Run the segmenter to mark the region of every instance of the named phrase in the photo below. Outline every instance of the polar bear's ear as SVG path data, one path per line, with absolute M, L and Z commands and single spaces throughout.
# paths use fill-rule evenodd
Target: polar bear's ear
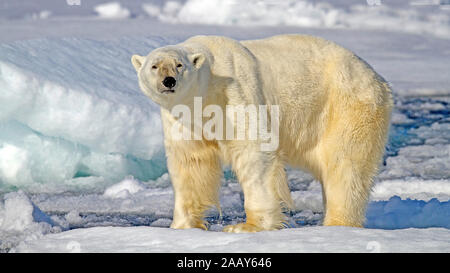
M 198 69 L 199 68 L 202 66 L 205 60 L 205 56 L 201 53 L 190 54 L 189 58 L 194 67 Z
M 137 55 L 133 55 L 131 59 L 131 61 L 133 65 L 137 72 L 138 71 L 139 71 L 142 66 L 143 62 L 144 64 L 145 58 L 145 57 Z

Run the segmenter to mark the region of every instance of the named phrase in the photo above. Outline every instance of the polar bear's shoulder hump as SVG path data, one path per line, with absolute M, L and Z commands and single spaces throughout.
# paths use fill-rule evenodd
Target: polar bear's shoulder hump
M 219 36 L 215 36 L 197 35 L 199 36 L 194 36 L 185 41 L 183 44 L 188 45 L 199 45 L 203 47 L 205 47 L 213 51 L 215 50 L 213 49 L 220 49 L 238 46 L 241 44 L 239 42 L 233 39 L 227 37 Z

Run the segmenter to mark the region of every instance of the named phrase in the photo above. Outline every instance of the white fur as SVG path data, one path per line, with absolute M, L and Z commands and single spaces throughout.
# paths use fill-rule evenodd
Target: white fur
M 145 94 L 160 105 L 165 135 L 165 144 L 169 170 L 175 194 L 174 218 L 171 227 L 178 228 L 206 227 L 202 215 L 209 206 L 218 206 L 218 188 L 223 164 L 230 164 L 242 186 L 245 198 L 246 222 L 224 228 L 230 232 L 248 232 L 281 228 L 284 220 L 283 207 L 289 208 L 292 204 L 284 169 L 286 164 L 309 171 L 322 183 L 326 210 L 324 225 L 337 225 L 362 226 L 371 184 L 384 150 L 387 135 L 392 104 L 391 92 L 386 82 L 367 64 L 351 52 L 329 41 L 305 35 L 281 35 L 265 39 L 239 42 L 225 37 L 209 36 L 196 36 L 180 44 L 157 49 L 145 57 L 134 55 L 132 61 L 138 73 L 140 87 Z M 225 109 L 226 105 L 280 105 L 280 137 L 278 150 L 270 152 L 261 151 L 258 140 L 190 140 L 173 141 L 168 133 L 175 120 L 169 111 L 174 105 L 182 103 L 192 107 L 195 95 L 203 98 L 203 107 L 214 104 Z M 175 77 L 178 81 L 174 93 L 161 93 L 160 82 L 168 75 Z M 160 66 L 153 72 L 150 66 L 156 62 Z M 177 68 L 176 63 L 181 63 L 183 68 Z

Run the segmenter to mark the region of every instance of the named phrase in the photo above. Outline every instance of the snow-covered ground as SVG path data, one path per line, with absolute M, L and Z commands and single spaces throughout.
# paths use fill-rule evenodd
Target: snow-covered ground
M 385 252 L 447 252 L 450 243 L 448 230 L 435 228 L 398 230 L 391 231 L 336 227 L 305 227 L 301 229 L 284 230 L 249 234 L 234 234 L 211 232 L 199 230 L 174 230 L 165 228 L 149 227 L 128 227 L 124 228 L 104 227 L 97 227 L 86 229 L 78 229 L 46 236 L 40 240 L 34 240 L 20 245 L 14 250 L 20 252 L 166 252 L 239 252 L 335 252 L 368 252 L 372 253 Z
M 392 4 L 381 1 L 262 1 L 157 1 L 107 1 L 97 0 L 37 1 L 12 0 L 0 2 L 0 252 L 80 251 L 179 252 L 235 252 L 348 252 L 384 251 L 389 252 L 450 252 L 450 11 L 447 1 L 396 1 Z M 135 73 L 130 63 L 130 56 L 135 53 L 143 55 L 160 46 L 177 43 L 195 34 L 225 35 L 238 39 L 254 39 L 282 33 L 299 33 L 317 35 L 334 41 L 356 52 L 390 82 L 394 89 L 395 105 L 389 142 L 384 161 L 374 186 L 367 214 L 366 229 L 319 226 L 323 215 L 321 187 L 310 175 L 288 168 L 288 178 L 296 208 L 289 215 L 289 227 L 281 231 L 252 234 L 224 234 L 219 232 L 224 225 L 245 220 L 241 188 L 232 173 L 226 170 L 221 189 L 222 219 L 213 209 L 208 218 L 211 231 L 188 230 L 178 231 L 167 229 L 171 222 L 173 196 L 165 162 L 158 107 L 139 92 Z

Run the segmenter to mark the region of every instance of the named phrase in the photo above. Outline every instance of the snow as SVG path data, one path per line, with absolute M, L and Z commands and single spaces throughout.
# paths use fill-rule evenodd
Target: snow
M 127 9 L 122 7 L 120 3 L 118 2 L 109 2 L 107 3 L 101 4 L 94 7 L 94 9 L 99 15 L 99 17 L 106 19 L 121 19 L 126 18 L 130 16 L 130 11 Z
M 113 52 L 111 47 L 105 48 L 102 54 L 91 49 L 98 47 L 98 43 L 94 41 L 80 41 L 73 38 L 55 41 L 47 41 L 34 40 L 12 45 L 0 45 L 0 50 L 3 54 L 0 61 L 0 103 L 5 106 L 0 111 L 0 153 L 5 159 L 0 160 L 0 178 L 8 185 L 28 185 L 53 181 L 65 181 L 69 184 L 78 177 L 91 176 L 106 178 L 114 182 L 118 182 L 129 174 L 145 180 L 157 178 L 164 173 L 165 167 L 163 162 L 162 133 L 159 115 L 159 108 L 137 90 L 133 71 L 129 64 L 130 49 L 124 44 L 121 52 L 117 47 Z M 156 41 L 143 42 L 142 47 L 153 48 L 160 44 Z M 112 64 L 106 59 L 115 60 Z
M 439 144 L 431 145 L 408 146 L 400 149 L 397 156 L 388 158 L 386 163 L 391 167 L 380 174 L 380 178 L 399 178 L 407 176 L 416 176 L 429 179 L 433 179 L 450 176 L 450 171 L 447 166 L 450 166 L 450 144 Z
M 413 120 L 408 118 L 406 115 L 399 112 L 395 109 L 392 114 L 391 120 L 391 124 L 407 124 L 415 122 Z
M 251 240 L 262 241 L 258 251 L 282 252 L 323 251 L 366 251 L 359 245 L 349 245 L 343 249 L 340 241 L 345 240 L 347 236 L 355 236 L 354 232 L 359 233 L 362 239 L 372 236 L 385 247 L 384 251 L 447 251 L 449 240 L 440 242 L 441 248 L 427 249 L 426 244 L 416 248 L 404 248 L 408 243 L 407 238 L 387 233 L 378 233 L 383 229 L 391 229 L 408 228 L 398 233 L 411 232 L 411 236 L 424 236 L 421 231 L 410 227 L 441 227 L 450 228 L 450 201 L 440 202 L 434 198 L 427 202 L 409 199 L 403 200 L 399 197 L 392 197 L 386 201 L 371 202 L 368 209 L 366 229 L 343 228 L 339 233 L 340 239 L 329 232 L 336 232 L 336 228 L 303 226 L 302 222 L 319 222 L 322 216 L 305 208 L 292 217 L 298 221 L 298 225 L 285 231 L 295 240 L 286 240 L 285 236 L 271 235 L 262 235 L 254 237 L 248 235 L 245 240 L 229 245 L 220 244 L 221 233 L 212 232 L 222 230 L 223 222 L 211 225 L 210 232 L 216 235 L 205 235 L 194 230 L 178 232 L 164 239 L 166 230 L 135 227 L 129 230 L 134 232 L 136 236 L 123 242 L 116 242 L 116 246 L 98 243 L 98 241 L 108 241 L 109 234 L 115 238 L 122 237 L 131 224 L 119 218 L 114 219 L 115 210 L 134 218 L 133 222 L 152 227 L 168 227 L 171 222 L 171 204 L 174 200 L 170 190 L 139 189 L 134 193 L 127 193 L 127 198 L 119 199 L 102 196 L 80 196 L 69 198 L 62 196 L 52 196 L 47 200 L 34 200 L 42 209 L 49 205 L 62 211 L 69 210 L 65 215 L 58 214 L 51 217 L 46 214 L 23 192 L 15 192 L 5 195 L 4 202 L 0 203 L 0 240 L 3 249 L 11 248 L 16 252 L 39 251 L 59 252 L 67 250 L 66 245 L 74 240 L 82 245 L 90 245 L 82 250 L 87 252 L 106 251 L 136 251 L 140 252 L 163 251 L 204 251 L 195 244 L 205 245 L 209 241 L 202 242 L 204 236 L 218 236 L 214 242 L 210 241 L 211 252 L 219 245 L 230 251 L 240 248 L 244 252 L 257 251 L 246 247 Z M 309 246 L 307 241 L 300 243 L 304 237 L 313 238 L 317 241 L 325 241 L 327 236 L 333 236 L 332 243 Z M 136 181 L 128 178 L 111 188 L 133 189 L 136 185 Z M 227 215 L 231 209 L 237 211 L 236 204 L 225 202 L 223 210 Z M 177 247 L 177 241 L 186 241 L 188 237 L 193 243 L 187 248 L 182 244 Z M 396 241 L 384 245 L 383 236 L 395 238 Z M 90 215 L 81 216 L 79 212 L 69 208 L 75 208 L 81 211 L 91 211 Z M 105 226 L 105 229 L 85 229 L 91 226 Z M 163 248 L 155 247 L 154 239 L 160 241 Z M 449 230 L 441 228 L 436 230 L 445 234 Z M 43 235 L 62 232 L 60 235 L 44 236 Z M 51 245 L 46 240 L 54 241 Z M 12 247 L 22 242 L 17 248 Z M 145 215 L 153 215 L 150 219 Z M 144 204 L 145 199 L 151 200 Z M 42 250 L 41 246 L 48 247 Z M 87 237 L 93 236 L 92 240 Z M 69 234 L 74 234 L 72 238 Z
M 245 234 L 233 234 L 213 232 L 198 230 L 174 230 L 165 228 L 149 227 L 129 227 L 125 228 L 105 227 L 96 227 L 85 229 L 78 229 L 46 236 L 42 239 L 21 244 L 13 251 L 18 252 L 72 252 L 75 245 L 77 252 L 196 252 L 204 253 L 213 252 L 237 252 L 241 253 L 250 252 L 378 252 L 448 252 L 450 245 L 450 230 L 441 228 L 393 230 L 395 231 L 338 227 L 325 227 L 319 228 L 311 227 Z
M 126 198 L 133 194 L 134 194 L 144 189 L 144 187 L 140 181 L 136 180 L 132 177 L 128 177 L 122 181 L 107 188 L 104 193 L 103 196 L 111 198 Z
M 324 1 L 239 1 L 182 1 L 138 0 L 109 2 L 104 0 L 58 2 L 17 0 L 0 2 L 0 252 L 280 252 L 448 252 L 450 223 L 450 85 L 449 14 L 443 2 L 434 2 L 430 5 L 412 5 L 406 0 L 386 2 L 352 0 Z M 288 215 L 287 228 L 279 231 L 250 234 L 226 234 L 219 232 L 226 225 L 245 221 L 242 190 L 233 174 L 226 168 L 220 195 L 222 218 L 217 210 L 208 210 L 209 231 L 168 229 L 172 220 L 173 194 L 165 161 L 159 108 L 139 91 L 135 72 L 130 63 L 130 56 L 135 53 L 143 55 L 160 46 L 177 43 L 196 34 L 224 35 L 237 39 L 256 39 L 283 33 L 302 33 L 320 36 L 334 41 L 354 51 L 371 65 L 393 86 L 395 103 L 387 150 L 371 194 L 366 217 L 365 229 L 320 226 L 323 216 L 321 184 L 310 175 L 287 167 L 287 175 L 295 207 Z
M 33 225 L 35 221 L 38 222 L 45 222 L 52 225 L 52 221 L 41 211 L 37 207 L 33 205 L 29 199 L 24 193 L 19 191 L 19 192 L 10 193 L 5 196 L 4 209 L 1 226 L 2 230 L 9 231 L 23 231 Z
M 104 152 L 112 152 L 129 154 L 150 159 L 155 152 L 154 148 L 161 139 L 161 133 L 159 117 L 159 108 L 135 89 L 133 70 L 127 62 L 132 49 L 123 44 L 121 50 L 105 44 L 101 46 L 95 41 L 81 41 L 74 39 L 64 39 L 56 41 L 41 41 L 37 40 L 1 46 L 2 58 L 0 65 L 0 86 L 3 90 L 0 100 L 7 107 L 2 107 L 0 117 L 2 121 L 14 119 L 43 134 L 64 138 Z M 153 48 L 161 44 L 143 42 L 142 47 Z M 133 145 L 123 145 L 128 142 Z M 144 144 L 142 139 L 147 139 Z
M 387 180 L 376 183 L 372 190 L 371 196 L 373 200 L 386 200 L 395 195 L 405 199 L 410 198 L 427 201 L 433 198 L 436 198 L 440 201 L 450 201 L 450 184 L 447 179 L 435 180 L 426 180 L 409 177 L 411 178 L 401 179 Z
M 188 0 L 182 6 L 177 2 L 169 1 L 161 8 L 151 4 L 144 4 L 144 10 L 151 16 L 156 16 L 160 21 L 171 23 L 194 23 L 224 25 L 236 25 L 241 26 L 258 25 L 271 26 L 276 25 L 324 28 L 378 29 L 417 33 L 424 33 L 433 35 L 441 38 L 450 39 L 450 16 L 437 5 L 432 13 L 420 13 L 415 6 L 405 6 L 401 9 L 393 9 L 388 3 L 383 5 L 355 4 L 346 9 L 337 7 L 330 3 L 302 1 L 285 1 L 279 2 L 254 0 L 242 2 L 234 0 Z
M 62 230 L 53 220 L 32 203 L 26 194 L 21 191 L 8 193 L 3 197 L 4 201 L 0 205 L 0 249 L 4 251 L 9 249 L 17 244 L 17 242 L 35 239 L 43 236 L 44 234 L 57 232 L 61 232 Z
M 323 208 L 322 191 L 320 183 L 316 181 L 312 182 L 306 190 L 296 191 L 291 192 L 291 196 L 294 201 L 294 206 L 297 211 L 304 210 L 310 210 L 314 212 L 322 212 Z

